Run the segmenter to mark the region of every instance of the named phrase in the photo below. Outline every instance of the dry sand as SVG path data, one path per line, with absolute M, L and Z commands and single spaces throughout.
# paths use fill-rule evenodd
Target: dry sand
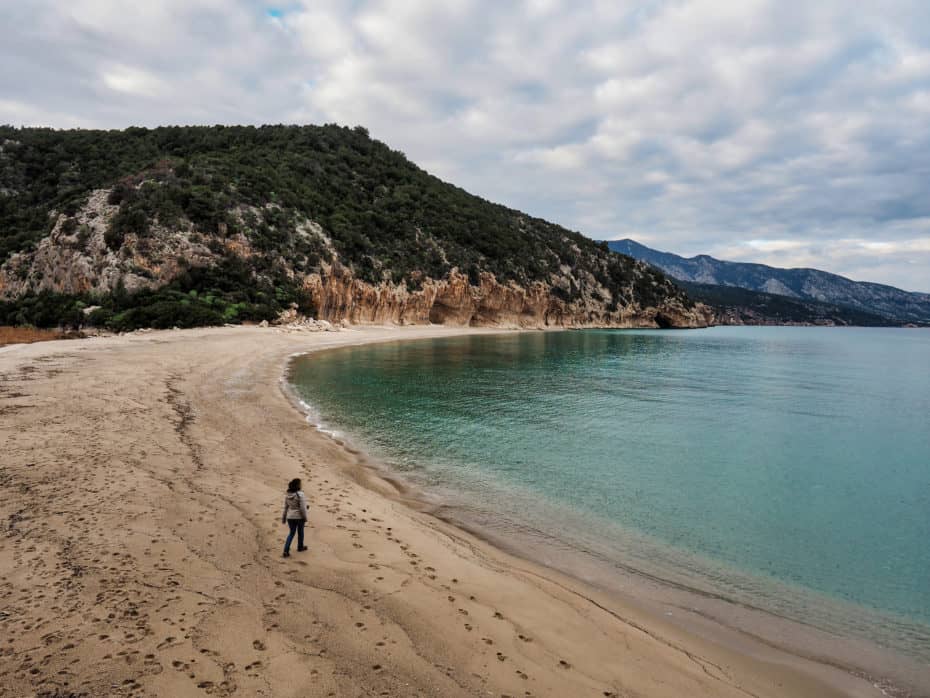
M 440 327 L 354 329 L 336 333 L 294 334 L 245 327 L 133 335 L 0 348 L 0 696 L 597 696 L 877 696 L 869 684 L 813 663 L 754 652 L 741 654 L 669 625 L 653 614 L 503 552 L 406 504 L 395 488 L 364 465 L 364 458 L 311 428 L 282 392 L 280 381 L 289 354 L 344 344 L 471 332 Z M 286 528 L 280 520 L 284 484 L 301 476 L 311 505 L 307 552 L 280 557 Z

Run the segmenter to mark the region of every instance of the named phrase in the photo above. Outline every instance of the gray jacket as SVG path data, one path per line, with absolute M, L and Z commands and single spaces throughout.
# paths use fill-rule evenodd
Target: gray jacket
M 286 493 L 284 511 L 282 515 L 282 519 L 293 520 L 308 520 L 308 510 L 307 499 L 305 495 L 301 490 L 297 492 L 290 492 Z

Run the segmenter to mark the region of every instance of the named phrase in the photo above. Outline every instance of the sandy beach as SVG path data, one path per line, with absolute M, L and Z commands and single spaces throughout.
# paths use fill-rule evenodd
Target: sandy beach
M 313 429 L 281 388 L 289 355 L 350 344 L 490 331 L 439 327 L 355 328 L 337 332 L 287 334 L 271 328 L 237 327 L 149 333 L 0 347 L 0 696 L 546 696 L 573 697 L 880 696 L 879 689 L 842 671 L 757 645 L 750 652 L 692 634 L 639 607 L 507 553 L 408 504 L 408 496 L 366 464 L 365 456 Z M 284 485 L 293 477 L 301 477 L 311 505 L 307 552 L 280 556 L 286 529 L 280 522 Z

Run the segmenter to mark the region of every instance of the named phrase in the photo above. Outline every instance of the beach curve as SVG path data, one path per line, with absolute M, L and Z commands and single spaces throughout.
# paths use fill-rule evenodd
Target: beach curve
M 287 334 L 271 329 L 241 327 L 139 334 L 15 347 L 0 353 L 0 409 L 3 439 L 0 512 L 7 526 L 0 544 L 0 624 L 9 640 L 0 650 L 0 695 L 259 695 L 613 696 L 881 695 L 877 689 L 836 669 L 739 653 L 684 632 L 635 607 L 622 607 L 579 583 L 502 552 L 468 533 L 402 503 L 395 486 L 367 467 L 364 458 L 308 426 L 279 389 L 282 367 L 292 354 L 356 343 L 443 336 L 483 330 L 437 327 L 367 328 L 320 334 Z M 311 506 L 308 553 L 281 560 L 281 484 L 294 475 L 303 477 Z

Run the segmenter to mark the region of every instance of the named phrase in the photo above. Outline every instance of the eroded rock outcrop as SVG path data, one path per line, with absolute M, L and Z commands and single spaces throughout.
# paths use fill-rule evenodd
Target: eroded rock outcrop
M 145 288 L 159 288 L 177 277 L 185 268 L 211 265 L 226 251 L 238 251 L 236 247 L 247 246 L 249 241 L 232 239 L 220 251 L 213 251 L 207 246 L 204 237 L 194 232 L 191 225 L 169 228 L 153 224 L 150 232 L 143 237 L 135 234 L 128 234 L 115 251 L 107 245 L 106 234 L 119 207 L 108 203 L 109 188 L 93 191 L 83 207 L 73 217 L 57 214 L 51 232 L 39 242 L 34 251 L 13 255 L 0 269 L 0 298 L 15 298 L 25 294 L 49 291 L 65 294 L 105 294 L 113 292 L 120 284 L 129 292 Z
M 346 269 L 337 265 L 323 272 L 307 276 L 304 282 L 320 317 L 337 322 L 345 318 L 353 323 L 448 324 L 463 326 L 538 327 L 665 327 L 688 328 L 706 327 L 712 320 L 712 313 L 703 305 L 688 307 L 678 299 L 653 307 L 627 306 L 609 310 L 609 304 L 591 299 L 568 303 L 554 296 L 550 286 L 539 282 L 523 287 L 513 283 L 501 284 L 490 273 L 481 273 L 479 286 L 471 285 L 466 275 L 454 270 L 444 279 L 425 279 L 420 289 L 411 292 L 406 286 L 387 283 L 373 285 L 357 279 Z

